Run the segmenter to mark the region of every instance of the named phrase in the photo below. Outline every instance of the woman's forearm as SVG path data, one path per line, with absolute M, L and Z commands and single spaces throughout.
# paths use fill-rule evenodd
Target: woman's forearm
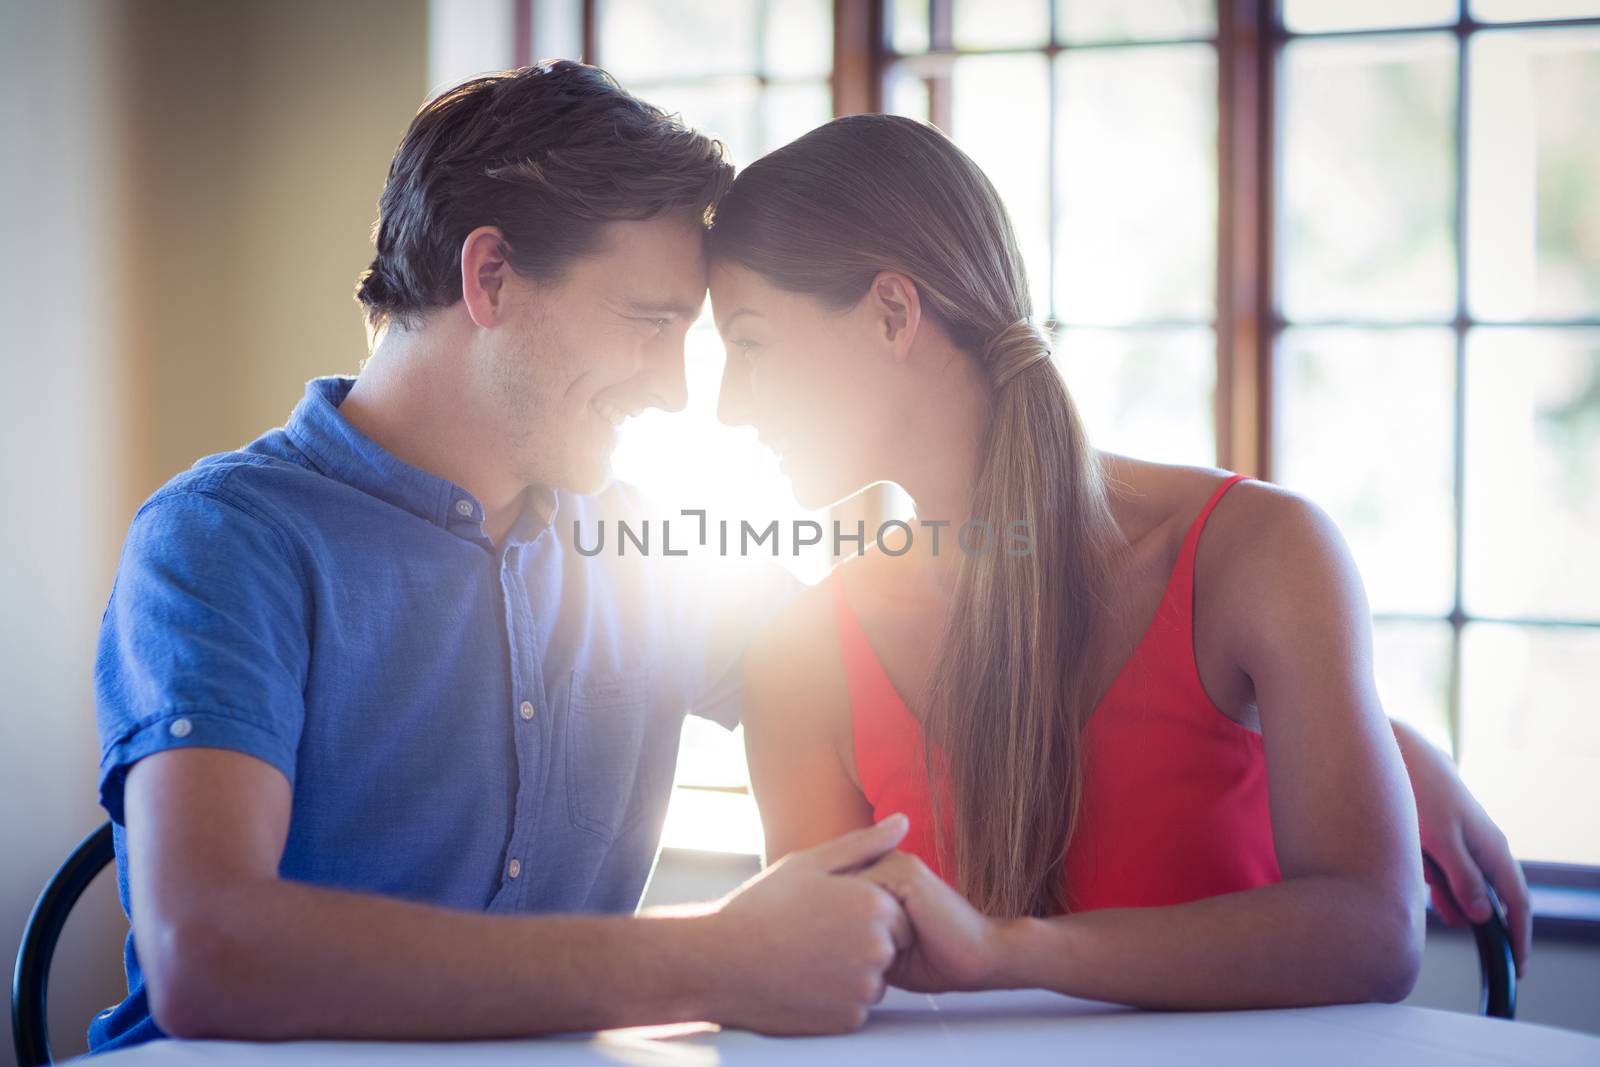
M 1042 987 L 1075 996 L 1159 1009 L 1233 1009 L 1401 999 L 1410 992 L 1420 965 L 1423 924 L 1421 906 L 1353 879 L 1330 877 L 1299 877 L 1279 884 L 1169 907 L 1100 910 L 1047 919 L 1018 919 L 1002 925 L 996 988 Z

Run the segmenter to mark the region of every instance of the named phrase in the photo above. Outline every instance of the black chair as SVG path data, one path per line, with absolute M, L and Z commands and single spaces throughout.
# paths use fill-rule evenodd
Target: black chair
M 56 945 L 71 909 L 97 875 L 114 859 L 112 824 L 108 821 L 84 839 L 48 882 L 28 918 L 16 960 L 11 999 L 14 1045 L 18 1067 L 35 1067 L 53 1062 L 47 1030 L 47 1000 L 49 972 Z
M 1478 1014 L 1495 1018 L 1514 1019 L 1516 1000 L 1516 968 L 1502 902 L 1493 888 L 1486 880 L 1483 886 L 1490 902 L 1490 915 L 1487 921 L 1472 926 L 1479 958 L 1481 981 Z M 1442 869 L 1432 856 L 1424 852 L 1422 857 L 1432 876 L 1431 881 L 1442 888 L 1449 884 Z
M 30 914 L 18 954 L 12 988 L 12 1015 L 15 1051 L 19 1067 L 35 1067 L 53 1062 L 48 1039 L 46 1010 L 49 972 L 54 950 L 71 909 L 98 873 L 114 859 L 112 825 L 109 820 L 83 840 L 50 880 Z M 1490 920 L 1473 926 L 1482 977 L 1479 1014 L 1506 1019 L 1515 1018 L 1516 977 L 1508 930 L 1502 917 L 1502 905 L 1492 888 L 1488 888 L 1492 907 Z
M 1509 1020 L 1515 1017 L 1516 993 L 1516 970 L 1508 930 L 1503 917 L 1503 905 L 1492 887 L 1485 885 L 1491 906 L 1490 918 L 1484 923 L 1472 925 L 1478 953 L 1481 975 L 1479 1014 Z
M 1515 1018 L 1516 990 L 1516 970 L 1508 931 L 1502 916 L 1502 904 L 1492 888 L 1487 889 L 1491 903 L 1491 915 L 1488 921 L 1472 926 L 1477 946 L 1482 977 L 1479 1014 L 1508 1020 Z

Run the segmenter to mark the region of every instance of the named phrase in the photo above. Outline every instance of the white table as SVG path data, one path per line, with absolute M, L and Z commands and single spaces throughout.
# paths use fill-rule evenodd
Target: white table
M 1487 1063 L 1600 1065 L 1600 1037 L 1540 1026 L 1407 1006 L 1371 1005 L 1224 1013 L 1165 1013 L 1141 1012 L 1034 991 L 923 996 L 891 990 L 863 1029 L 852 1035 L 818 1038 L 774 1038 L 704 1026 L 643 1028 L 515 1041 L 435 1043 L 302 1042 L 265 1044 L 207 1041 L 153 1043 L 86 1061 L 94 1067 L 141 1067 L 154 1064 L 326 1064 L 335 1067 L 373 1067 L 395 1065 L 569 1065 L 622 1064 L 640 1067 L 711 1067 L 715 1065 L 914 1065 L 926 1067 L 961 1064 L 1007 1067 L 1012 1064 L 1168 1064 L 1249 1067 L 1261 1062 L 1372 1067 L 1381 1064 L 1413 1065 Z

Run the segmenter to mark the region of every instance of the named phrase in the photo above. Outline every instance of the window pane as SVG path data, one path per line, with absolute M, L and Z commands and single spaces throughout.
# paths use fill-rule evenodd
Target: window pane
M 1429 25 L 1455 22 L 1458 14 L 1458 0 L 1283 0 L 1283 22 L 1290 31 L 1300 33 Z
M 1090 439 L 1096 448 L 1148 460 L 1207 466 L 1215 461 L 1214 399 L 1215 387 L 1215 337 L 1211 329 L 1167 329 L 1119 330 L 1073 328 L 1057 331 L 1057 359 L 1069 389 L 1086 423 Z
M 1600 15 L 1600 3 L 1595 0 L 1471 0 L 1471 9 L 1475 17 L 1485 21 L 1520 21 L 1525 20 L 1586 17 Z
M 1013 47 L 1044 47 L 1049 41 L 1049 0 L 953 0 L 953 34 L 955 47 L 962 49 L 1008 48 Z
M 972 56 L 956 60 L 952 71 L 952 137 L 983 169 L 999 193 L 1009 213 L 1027 268 L 1036 311 L 1042 317 L 1048 305 L 1049 277 L 1048 131 L 1049 95 L 1047 60 L 1041 55 Z
M 760 135 L 759 84 L 754 78 L 723 78 L 687 83 L 671 83 L 663 85 L 639 85 L 630 87 L 639 97 L 671 113 L 681 114 L 684 122 L 723 141 L 731 154 L 735 165 L 741 167 L 756 159 L 763 152 L 763 139 Z
M 1175 45 L 1065 52 L 1058 58 L 1058 278 L 1055 290 L 1055 313 L 1065 323 L 1118 324 L 1149 320 L 1213 320 L 1215 304 L 1217 167 L 1216 158 L 1216 55 L 1209 45 Z
M 1466 458 L 1465 600 L 1470 611 L 1482 614 L 1600 621 L 1600 439 L 1600 330 L 1484 328 L 1469 334 L 1467 373 Z
M 890 72 L 887 104 L 889 112 L 925 121 L 930 120 L 930 96 L 927 81 L 903 65 L 896 65 Z
M 731 732 L 711 721 L 691 715 L 685 717 L 676 770 L 676 783 L 724 789 L 749 788 L 749 777 L 745 756 L 742 725 Z
M 1122 0 L 1056 0 L 1058 33 L 1064 43 L 1099 43 L 1103 42 L 1202 38 L 1214 36 L 1216 32 L 1215 5 L 1213 0 L 1143 0 L 1133 3 Z
M 673 791 L 661 835 L 661 847 L 702 851 L 759 854 L 763 851 L 764 840 L 758 809 L 752 796 L 747 793 L 729 793 L 690 788 L 678 788 Z
M 1456 45 L 1449 34 L 1415 37 L 1292 41 L 1286 48 L 1283 67 L 1286 102 L 1284 116 L 1283 307 L 1293 320 L 1372 318 L 1448 321 L 1455 308 L 1453 173 Z
M 1280 340 L 1276 366 L 1277 396 L 1275 464 L 1280 484 L 1304 493 L 1330 513 L 1351 545 L 1374 611 L 1446 616 L 1453 603 L 1453 482 L 1454 336 L 1446 329 L 1377 330 L 1289 329 Z
M 1420 731 L 1429 742 L 1449 753 L 1453 748 L 1448 713 L 1452 629 L 1448 621 L 1426 622 L 1378 619 L 1374 623 L 1374 665 L 1377 684 L 1384 711 L 1392 718 L 1405 722 Z
M 831 119 L 831 88 L 825 83 L 771 84 L 761 95 L 762 125 L 759 136 L 758 151 L 764 153 L 780 147 Z M 741 167 L 754 160 L 736 157 L 735 163 Z
M 1592 317 L 1600 315 L 1600 107 L 1600 31 L 1535 30 L 1482 33 L 1473 36 L 1470 63 L 1469 259 L 1471 302 L 1475 315 L 1495 319 Z
M 1593 697 L 1600 684 L 1600 630 L 1479 624 L 1464 629 L 1460 768 L 1467 786 L 1506 833 L 1514 853 L 1524 860 L 1600 865 L 1600 820 L 1596 820 L 1595 783 L 1600 780 L 1600 719 Z
M 625 85 L 637 81 L 756 72 L 758 65 L 757 0 L 731 0 L 715 4 L 662 4 L 653 0 L 599 0 L 599 63 Z
M 781 77 L 809 77 L 826 76 L 831 69 L 833 58 L 833 13 L 831 0 L 768 0 L 763 6 L 765 48 L 764 52 L 765 75 Z
M 929 29 L 930 23 L 929 0 L 894 0 L 889 15 L 891 22 L 890 32 L 892 49 L 899 54 L 913 54 L 925 52 L 929 49 Z

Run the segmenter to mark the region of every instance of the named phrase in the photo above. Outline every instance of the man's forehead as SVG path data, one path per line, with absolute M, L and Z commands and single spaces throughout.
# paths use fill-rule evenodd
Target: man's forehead
M 591 266 L 617 287 L 632 301 L 669 308 L 673 306 L 699 308 L 705 297 L 707 281 L 704 228 L 674 219 L 654 219 L 641 221 L 624 220 L 607 224 Z
M 604 258 L 634 258 L 658 261 L 666 259 L 679 263 L 698 263 L 703 270 L 706 256 L 706 231 L 703 225 L 678 216 L 664 216 L 645 220 L 615 220 L 603 224 L 595 247 L 597 256 Z

